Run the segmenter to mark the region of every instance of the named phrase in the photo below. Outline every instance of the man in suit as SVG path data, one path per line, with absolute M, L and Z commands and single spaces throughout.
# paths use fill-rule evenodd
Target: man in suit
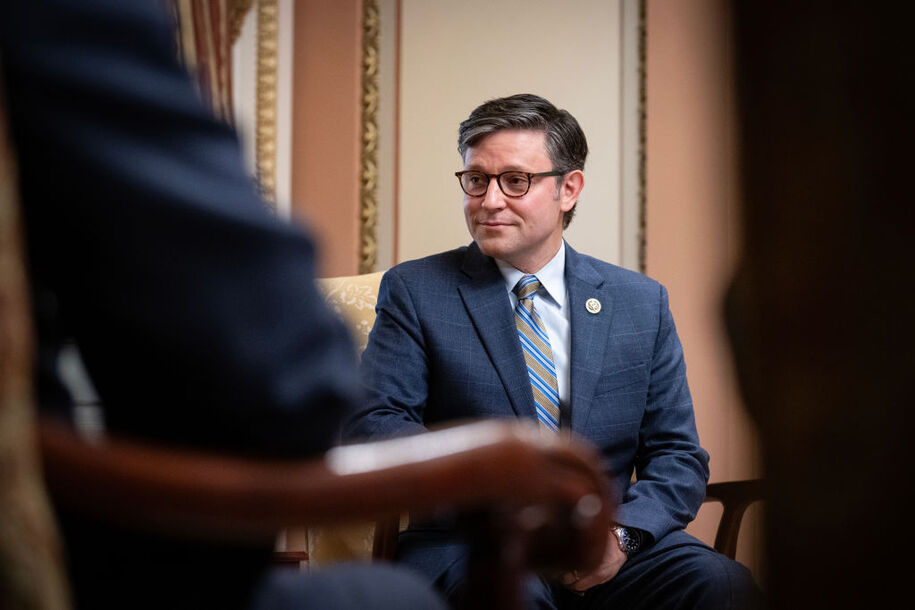
M 58 356 L 63 345 L 76 345 L 104 406 L 105 425 L 111 430 L 168 444 L 274 457 L 303 457 L 324 451 L 338 439 L 342 420 L 354 405 L 356 370 L 350 339 L 340 321 L 327 309 L 314 283 L 315 248 L 306 233 L 270 214 L 244 169 L 235 132 L 215 120 L 196 94 L 189 76 L 177 61 L 171 25 L 159 0 L 13 0 L 0 3 L 0 86 L 18 162 L 39 360 L 36 367 L 39 407 L 67 412 L 73 403 L 61 379 Z M 60 518 L 77 607 L 174 608 L 399 607 L 400 603 L 437 608 L 442 605 L 428 584 L 399 570 L 374 566 L 334 568 L 325 572 L 269 571 L 271 547 L 226 546 L 147 535 L 62 512 Z
M 458 173 L 467 225 L 474 242 L 469 246 L 397 265 L 381 280 L 375 325 L 361 363 L 369 401 L 346 427 L 351 438 L 388 436 L 419 432 L 430 426 L 465 418 L 516 417 L 539 419 L 545 434 L 575 434 L 590 440 L 602 451 L 608 474 L 621 500 L 603 563 L 592 572 L 564 574 L 558 579 L 531 579 L 525 592 L 531 607 L 646 608 L 729 608 L 747 606 L 759 592 L 745 567 L 724 557 L 683 531 L 702 503 L 708 476 L 708 455 L 699 444 L 682 353 L 664 287 L 649 278 L 576 252 L 563 238 L 584 184 L 584 165 L 588 150 L 585 135 L 572 115 L 538 96 L 523 94 L 489 101 L 476 108 L 460 126 L 458 148 L 465 168 Z M 452 599 L 460 598 L 465 552 L 446 520 L 418 519 L 400 536 L 400 558 L 428 577 Z

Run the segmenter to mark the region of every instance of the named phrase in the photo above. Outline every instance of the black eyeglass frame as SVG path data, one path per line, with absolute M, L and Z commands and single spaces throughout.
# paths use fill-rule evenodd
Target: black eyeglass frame
M 516 170 L 510 170 L 496 174 L 490 174 L 477 170 L 463 170 L 455 173 L 463 192 L 470 197 L 484 197 L 489 188 L 489 184 L 495 177 L 498 187 L 506 197 L 519 198 L 523 197 L 528 193 L 532 183 L 533 178 L 539 177 L 562 176 L 569 172 L 555 170 L 535 173 Z M 507 194 L 501 182 L 501 178 L 507 174 L 522 174 L 528 177 L 528 182 L 527 188 L 524 193 L 517 195 Z M 486 189 L 480 195 L 473 195 L 466 190 L 461 179 L 463 175 L 468 173 L 472 173 L 484 175 L 487 179 Z

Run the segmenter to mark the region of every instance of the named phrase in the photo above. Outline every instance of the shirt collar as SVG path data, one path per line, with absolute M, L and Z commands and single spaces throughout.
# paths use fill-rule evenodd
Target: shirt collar
M 565 277 L 565 243 L 563 239 L 558 251 L 550 261 L 539 270 L 534 273 L 549 296 L 562 310 L 566 300 Z M 503 261 L 494 259 L 504 279 L 508 291 L 512 292 L 519 280 L 526 274 Z

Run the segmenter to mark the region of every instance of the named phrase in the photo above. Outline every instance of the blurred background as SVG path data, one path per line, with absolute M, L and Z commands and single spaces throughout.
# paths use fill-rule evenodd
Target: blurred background
M 684 348 L 700 436 L 711 457 L 712 482 L 762 476 L 757 439 L 739 397 L 722 321 L 722 295 L 740 251 L 733 48 L 729 4 L 723 0 L 572 0 L 561 2 L 505 0 L 238 0 L 237 34 L 229 54 L 209 54 L 185 36 L 184 55 L 199 75 L 219 65 L 229 78 L 203 80 L 203 89 L 241 131 L 249 165 L 278 214 L 308 221 L 321 247 L 321 276 L 342 276 L 385 269 L 399 262 L 469 243 L 461 207 L 461 194 L 453 173 L 462 167 L 456 148 L 457 125 L 476 105 L 490 98 L 521 92 L 538 93 L 577 116 L 588 138 L 591 152 L 585 169 L 586 185 L 566 239 L 578 250 L 649 275 L 665 284 Z M 762 582 L 761 503 L 748 510 L 737 555 Z M 708 502 L 689 531 L 711 544 L 720 506 Z M 207 17 L 203 2 L 176 0 L 178 18 L 202 21 Z

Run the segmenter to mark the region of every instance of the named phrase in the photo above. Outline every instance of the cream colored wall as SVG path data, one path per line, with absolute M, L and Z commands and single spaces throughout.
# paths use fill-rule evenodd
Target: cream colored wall
M 470 239 L 463 219 L 461 192 L 453 173 L 463 167 L 456 149 L 457 126 L 473 108 L 489 98 L 523 92 L 538 93 L 576 116 L 588 137 L 591 152 L 586 166 L 586 183 L 576 217 L 566 235 L 573 247 L 613 262 L 637 265 L 637 257 L 625 254 L 621 232 L 621 205 L 623 152 L 621 142 L 623 64 L 623 3 L 619 0 L 573 0 L 558 4 L 552 1 L 470 0 L 459 2 L 430 2 L 426 0 L 402 0 L 400 20 L 399 155 L 396 258 L 404 261 L 469 243 Z
M 459 3 L 412 0 L 379 0 L 381 24 L 378 183 L 378 269 L 386 268 L 399 261 L 446 249 L 469 242 L 461 211 L 461 195 L 452 173 L 462 166 L 455 149 L 456 126 L 477 104 L 491 97 L 523 91 L 539 93 L 573 112 L 588 135 L 591 152 L 586 169 L 587 179 L 577 216 L 566 236 L 576 248 L 632 268 L 638 268 L 638 245 L 637 88 L 637 0 L 571 0 L 558 12 L 554 3 L 538 0 L 521 5 L 511 0 L 471 0 Z M 294 33 L 294 0 L 280 0 L 277 185 L 279 210 L 284 213 L 297 206 L 311 221 L 322 247 L 325 271 L 336 273 L 355 272 L 354 229 L 335 216 L 355 205 L 357 194 L 338 188 L 334 194 L 309 192 L 308 172 L 340 172 L 340 163 L 326 164 L 317 150 L 308 152 L 325 121 L 304 131 L 308 108 L 330 94 L 292 82 L 297 69 L 292 45 L 301 43 L 303 32 Z M 256 74 L 256 10 L 251 10 L 234 53 L 236 115 L 253 172 L 253 126 Z M 334 73 L 351 73 L 357 66 L 341 66 L 337 54 L 322 53 L 318 63 Z M 340 96 L 336 108 L 357 104 L 356 94 Z M 472 65 L 480 70 L 463 81 L 457 76 Z M 350 121 L 334 122 L 333 130 L 354 129 Z M 332 20 L 326 6 L 315 14 L 318 20 Z M 302 12 L 320 4 L 301 0 L 297 11 Z M 337 3 L 349 10 L 353 2 Z

